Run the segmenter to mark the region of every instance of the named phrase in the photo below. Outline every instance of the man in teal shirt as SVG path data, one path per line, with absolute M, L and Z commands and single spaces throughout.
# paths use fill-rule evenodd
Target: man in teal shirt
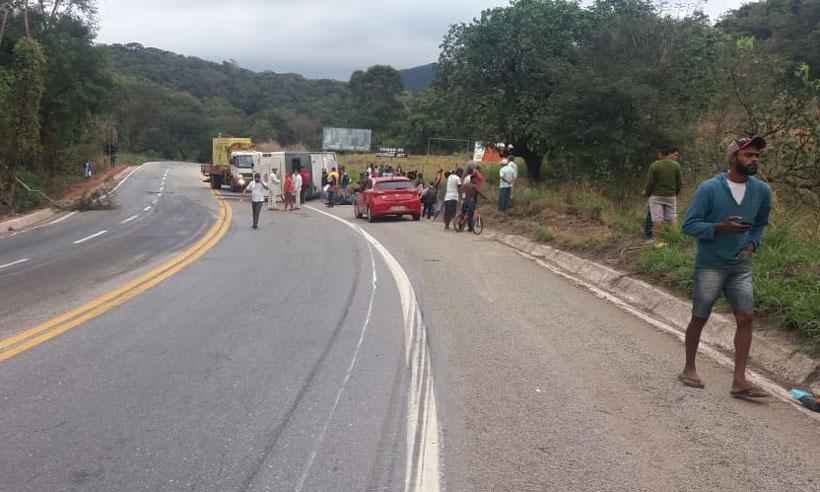
M 771 203 L 771 195 L 768 185 L 755 177 L 761 153 L 767 144 L 762 137 L 743 137 L 734 140 L 727 148 L 729 171 L 703 182 L 697 189 L 684 220 L 683 231 L 697 239 L 697 253 L 695 261 L 692 317 L 686 333 L 686 365 L 678 379 L 688 386 L 701 388 L 705 386 L 696 371 L 695 360 L 702 331 L 720 294 L 724 294 L 732 307 L 737 323 L 735 339 L 735 367 L 731 395 L 737 397 L 756 398 L 768 396 L 766 392 L 752 385 L 746 378 L 746 367 L 751 345 L 754 307 L 751 257 L 759 249 L 764 229 L 768 222 Z

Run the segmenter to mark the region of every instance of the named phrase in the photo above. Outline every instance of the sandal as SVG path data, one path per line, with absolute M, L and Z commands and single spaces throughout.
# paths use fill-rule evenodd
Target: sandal
M 683 374 L 678 374 L 678 380 L 688 387 L 696 388 L 701 389 L 705 388 L 705 384 L 698 378 L 694 378 Z
M 732 389 L 730 393 L 732 397 L 741 399 L 750 398 L 766 398 L 770 396 L 767 392 L 759 388 L 754 386 L 749 386 L 751 387 L 740 389 Z

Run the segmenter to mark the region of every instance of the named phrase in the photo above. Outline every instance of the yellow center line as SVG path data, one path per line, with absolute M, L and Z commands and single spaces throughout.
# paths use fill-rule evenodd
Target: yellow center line
M 43 343 L 126 302 L 167 279 L 193 263 L 219 242 L 229 229 L 232 221 L 232 209 L 222 198 L 215 194 L 220 206 L 219 214 L 217 220 L 205 235 L 185 251 L 159 266 L 120 287 L 81 306 L 56 317 L 40 325 L 33 327 L 8 338 L 0 340 L 0 363 Z

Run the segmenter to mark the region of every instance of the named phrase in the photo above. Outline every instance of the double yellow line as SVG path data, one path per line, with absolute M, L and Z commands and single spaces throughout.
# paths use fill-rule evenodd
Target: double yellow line
M 0 340 L 0 363 L 62 334 L 83 323 L 101 315 L 111 309 L 126 302 L 167 279 L 193 263 L 219 242 L 229 229 L 232 221 L 232 209 L 217 194 L 217 199 L 220 207 L 217 220 L 204 236 L 182 253 L 128 283 L 81 306 L 56 317 L 42 324 L 26 330 L 6 339 Z

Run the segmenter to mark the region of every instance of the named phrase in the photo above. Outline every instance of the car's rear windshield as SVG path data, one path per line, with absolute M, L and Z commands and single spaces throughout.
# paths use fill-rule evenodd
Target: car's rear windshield
M 412 181 L 385 181 L 376 183 L 375 189 L 380 190 L 408 190 L 414 188 Z

